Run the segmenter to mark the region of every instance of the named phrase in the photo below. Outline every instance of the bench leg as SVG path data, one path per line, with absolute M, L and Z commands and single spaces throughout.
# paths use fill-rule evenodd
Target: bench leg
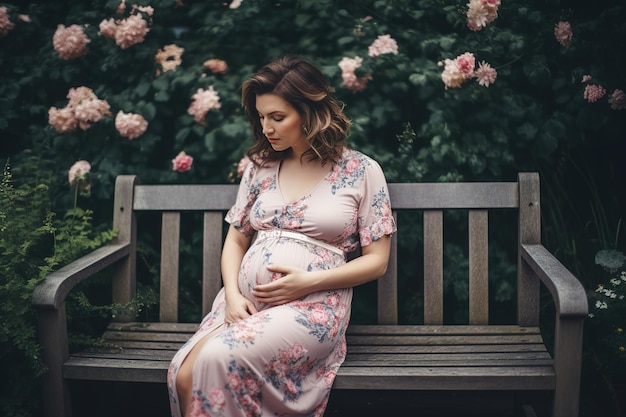
M 47 370 L 42 377 L 44 417 L 71 417 L 71 406 L 69 390 L 62 374 L 62 367 L 69 355 L 65 306 L 64 304 L 57 310 L 38 310 L 38 322 L 39 338 L 42 349 L 42 358 Z
M 554 396 L 553 413 L 553 417 L 577 417 L 579 414 L 579 405 L 582 355 L 582 342 L 578 344 L 571 341 L 582 341 L 583 325 L 583 318 L 575 317 L 577 318 L 565 318 L 557 319 L 555 337 L 554 360 L 554 364 L 556 372 L 556 387 Z

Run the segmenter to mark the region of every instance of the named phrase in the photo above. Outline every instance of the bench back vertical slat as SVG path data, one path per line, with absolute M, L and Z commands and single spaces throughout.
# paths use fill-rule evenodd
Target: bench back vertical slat
M 443 324 L 443 210 L 425 210 L 423 215 L 424 245 L 424 324 L 431 325 L 438 325 Z
M 469 229 L 469 324 L 476 325 L 485 325 L 489 323 L 488 254 L 488 214 L 487 210 L 470 210 L 468 215 Z
M 223 236 L 222 230 L 223 214 L 221 211 L 206 211 L 204 215 L 203 250 L 203 269 L 202 300 L 202 316 L 205 316 L 210 310 L 214 299 L 221 288 L 221 266 L 220 262 Z
M 390 324 L 388 325 L 398 324 L 398 299 L 397 276 L 397 233 L 394 233 L 391 238 L 391 248 L 388 266 L 386 273 L 377 281 L 378 287 L 378 324 Z M 394 211 L 394 216 L 397 225 L 397 212 Z
M 178 322 L 178 288 L 179 254 L 180 224 L 180 212 L 163 212 L 162 217 L 161 259 L 160 294 L 160 309 L 159 316 L 161 322 Z
M 136 215 L 133 209 L 133 205 L 135 185 L 139 182 L 136 176 L 132 175 L 125 175 L 116 177 L 116 183 L 114 201 L 113 228 L 117 231 L 116 242 L 127 242 L 131 245 L 128 257 L 118 263 L 113 274 L 112 295 L 112 300 L 114 303 L 125 304 L 131 301 L 136 292 L 136 258 L 137 226 Z M 117 321 L 129 321 L 135 318 L 130 315 L 118 315 Z
M 519 187 L 519 244 L 541 244 L 540 203 L 540 186 L 538 173 L 520 173 L 518 177 Z M 517 290 L 518 322 L 520 326 L 538 326 L 540 317 L 539 300 L 540 284 L 521 257 L 521 251 L 518 247 L 518 286 Z

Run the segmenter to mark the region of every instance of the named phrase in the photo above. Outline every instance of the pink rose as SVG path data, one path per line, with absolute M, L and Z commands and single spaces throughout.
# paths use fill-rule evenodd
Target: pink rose
M 555 37 L 558 42 L 564 47 L 569 47 L 571 43 L 573 35 L 570 23 L 566 21 L 560 21 L 555 25 L 554 32 Z
M 479 65 L 478 69 L 475 70 L 474 75 L 478 81 L 479 85 L 486 87 L 494 83 L 497 77 L 497 73 L 495 69 L 490 66 L 489 64 L 484 61 L 482 61 Z
M 65 60 L 69 60 L 77 58 L 84 55 L 88 52 L 87 45 L 91 41 L 84 32 L 83 27 L 78 25 L 70 25 L 69 27 L 59 24 L 53 36 L 52 40 L 54 49 L 58 53 L 59 57 Z
M 606 90 L 600 85 L 586 85 L 584 92 L 584 97 L 588 102 L 593 103 L 597 101 L 601 98 L 606 94 Z
M 73 109 L 67 107 L 60 109 L 55 108 L 57 107 L 51 107 L 48 112 L 49 118 L 49 124 L 53 126 L 57 132 L 62 133 L 72 132 L 76 129 L 78 125 L 78 121 L 74 115 Z
M 8 13 L 8 9 L 4 6 L 0 6 L 0 38 L 4 37 L 13 29 L 15 25 L 10 21 Z
M 309 315 L 312 323 L 317 324 L 325 324 L 328 320 L 328 314 L 323 310 L 319 308 L 315 308 Z
M 376 40 L 369 46 L 368 51 L 368 55 L 373 58 L 379 57 L 379 55 L 391 53 L 397 55 L 398 53 L 398 46 L 396 41 L 388 34 L 384 35 L 378 36 Z
M 242 177 L 245 171 L 245 170 L 250 163 L 251 161 L 249 157 L 248 156 L 244 156 L 239 162 L 237 166 L 237 177 L 240 178 Z
M 218 93 L 214 89 L 212 85 L 207 89 L 198 89 L 196 93 L 192 97 L 192 102 L 188 109 L 188 113 L 194 116 L 194 120 L 202 125 L 206 124 L 205 117 L 209 110 L 221 108 L 221 105 Z
M 464 78 L 471 78 L 473 75 L 475 64 L 475 58 L 473 54 L 469 52 L 466 52 L 456 58 L 457 67 L 462 74 Z
M 363 91 L 366 87 L 369 80 L 373 80 L 371 74 L 367 74 L 362 77 L 357 77 L 355 73 L 357 68 L 361 67 L 363 59 L 357 55 L 355 58 L 351 58 L 345 57 L 340 61 L 338 65 L 342 70 L 342 77 L 343 83 L 341 84 L 353 91 L 358 92 Z
M 115 121 L 115 126 L 121 136 L 128 138 L 130 140 L 134 139 L 142 135 L 146 130 L 148 126 L 148 122 L 140 114 L 124 113 L 123 111 L 119 111 L 116 116 Z
M 621 110 L 626 109 L 626 95 L 623 90 L 617 89 L 611 94 L 611 95 L 608 100 L 610 105 L 611 109 L 616 110 Z
M 185 49 L 174 44 L 164 46 L 161 50 L 160 48 L 155 56 L 155 62 L 161 66 L 164 72 L 176 69 L 182 62 L 182 55 Z
M 444 66 L 444 69 L 441 75 L 442 80 L 446 88 L 457 88 L 461 86 L 465 80 L 465 78 L 463 74 L 460 70 L 457 64 L 456 60 L 445 59 L 443 63 L 439 63 L 440 66 Z
M 182 151 L 172 160 L 172 170 L 182 173 L 190 170 L 193 162 L 193 158 L 185 153 L 186 152 Z
M 218 388 L 214 388 L 209 392 L 208 399 L 215 409 L 219 410 L 225 406 L 225 398 L 224 394 L 222 390 Z
M 231 390 L 235 391 L 239 391 L 240 388 L 241 390 L 242 385 L 242 381 L 239 375 L 234 373 L 230 373 L 232 374 L 228 374 L 227 379 L 228 379 L 228 383 L 230 386 Z
M 72 165 L 68 172 L 68 181 L 71 187 L 75 181 L 81 181 L 85 180 L 86 175 L 90 172 L 91 168 L 91 164 L 85 160 L 79 160 Z
M 229 68 L 226 62 L 220 59 L 208 59 L 210 60 L 206 60 L 203 64 L 203 67 L 207 69 L 213 73 L 214 74 L 223 74 L 227 73 Z

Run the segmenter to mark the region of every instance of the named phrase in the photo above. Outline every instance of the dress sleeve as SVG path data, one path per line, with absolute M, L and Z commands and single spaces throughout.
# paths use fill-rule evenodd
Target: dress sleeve
M 359 228 L 359 234 L 361 246 L 366 246 L 385 235 L 389 235 L 393 233 L 397 230 L 395 221 L 392 212 L 386 180 L 383 172 L 379 164 L 375 160 L 371 160 L 364 172 L 364 176 L 362 198 L 359 205 L 359 212 L 358 216 Z
M 250 215 L 251 209 L 259 193 L 252 192 L 252 185 L 257 168 L 254 163 L 249 163 L 244 172 L 240 183 L 235 203 L 226 214 L 225 221 L 233 225 L 238 230 L 248 237 L 253 234 L 254 230 L 250 222 Z

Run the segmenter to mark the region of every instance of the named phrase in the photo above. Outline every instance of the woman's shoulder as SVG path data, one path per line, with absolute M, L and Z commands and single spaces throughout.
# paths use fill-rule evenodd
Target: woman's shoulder
M 375 171 L 381 170 L 379 163 L 371 157 L 355 149 L 345 148 L 343 152 L 342 157 L 339 163 L 340 166 L 353 165 L 357 164 L 362 167 L 367 169 L 368 168 L 374 168 Z

